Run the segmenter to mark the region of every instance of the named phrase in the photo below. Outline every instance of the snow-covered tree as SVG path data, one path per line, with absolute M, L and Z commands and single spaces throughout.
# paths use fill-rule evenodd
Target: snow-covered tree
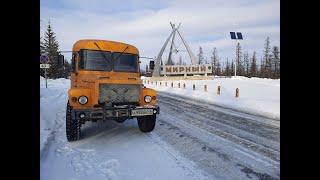
M 199 63 L 199 64 L 203 64 L 204 63 L 204 59 L 202 47 L 200 45 L 199 50 L 198 57 Z
M 273 78 L 280 78 L 280 53 L 279 48 L 278 46 L 274 46 L 272 49 L 272 56 L 273 72 Z
M 267 73 L 265 72 L 267 72 L 265 62 L 263 58 L 261 58 L 260 62 L 260 66 L 259 77 L 262 78 L 266 78 L 267 77 Z
M 240 44 L 241 43 L 237 43 L 236 50 L 236 63 L 235 61 L 237 70 L 237 75 L 243 76 L 241 75 L 243 75 L 243 71 L 244 67 L 243 69 L 242 58 L 242 50 Z
M 219 71 L 219 75 L 221 70 L 220 67 L 219 58 L 218 56 L 216 47 L 214 47 L 212 53 L 211 59 L 211 63 L 214 68 L 213 69 L 213 73 L 214 75 L 218 75 L 218 69 Z
M 215 71 L 216 75 L 219 76 L 221 75 L 221 65 L 219 61 L 218 59 Z
M 256 61 L 257 61 L 256 57 L 256 53 L 254 50 L 251 60 L 250 71 L 249 76 L 252 77 L 256 77 L 257 75 L 257 65 Z
M 44 54 L 45 50 L 43 39 L 40 35 L 40 55 Z
M 247 51 L 246 50 L 243 54 L 243 60 L 244 70 L 243 75 L 247 77 L 248 77 L 249 73 L 249 65 L 250 67 L 249 59 L 249 55 Z
M 59 68 L 57 60 L 59 58 L 57 58 L 59 47 L 58 41 L 56 40 L 56 36 L 52 29 L 50 22 L 49 22 L 45 33 L 44 40 L 44 52 L 48 54 L 49 59 L 50 67 L 48 70 L 48 77 L 51 78 L 56 79 L 54 78 L 59 78 L 62 76 L 63 72 L 63 68 Z
M 226 63 L 224 74 L 226 76 L 230 76 L 231 74 L 230 66 L 227 58 Z
M 272 68 L 271 58 L 270 49 L 271 51 L 270 43 L 270 39 L 268 36 L 265 41 L 264 47 L 264 51 L 262 52 L 264 52 L 263 63 L 263 76 L 266 77 L 270 78 L 271 76 L 271 66 Z
M 233 76 L 235 71 L 234 72 L 235 67 L 234 64 L 234 60 L 232 60 L 231 65 L 231 70 L 230 68 L 231 76 Z

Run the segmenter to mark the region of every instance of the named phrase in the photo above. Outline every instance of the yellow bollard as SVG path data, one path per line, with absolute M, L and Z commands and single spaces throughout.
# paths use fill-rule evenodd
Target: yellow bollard
M 236 88 L 236 90 L 235 97 L 238 98 L 239 96 L 239 88 Z

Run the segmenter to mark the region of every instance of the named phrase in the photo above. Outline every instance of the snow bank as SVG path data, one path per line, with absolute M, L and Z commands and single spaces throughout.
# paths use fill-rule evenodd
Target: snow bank
M 180 95 L 205 101 L 214 104 L 225 107 L 239 110 L 245 112 L 249 113 L 263 116 L 280 120 L 280 79 L 276 80 L 271 79 L 236 77 L 230 78 L 216 78 L 212 80 L 188 80 L 166 81 L 168 86 L 165 86 L 165 81 L 162 81 L 162 85 L 160 87 L 160 80 L 156 86 L 155 82 L 152 84 L 148 84 L 144 81 L 145 86 L 156 89 L 157 91 Z M 235 92 L 236 88 L 239 88 L 239 98 L 235 98 Z M 217 96 L 217 87 L 221 85 L 221 94 Z M 204 91 L 204 85 L 207 85 L 207 92 Z M 171 83 L 172 81 L 175 87 L 171 88 Z M 183 86 L 184 82 L 187 88 L 183 89 Z M 191 87 L 195 84 L 195 90 Z M 180 88 L 178 88 L 178 83 L 180 83 Z M 146 80 L 149 78 L 142 78 Z
M 60 113 L 65 113 L 62 111 L 58 109 L 62 109 L 61 108 L 59 103 L 53 103 L 59 101 L 67 102 L 67 96 L 66 92 L 70 85 L 70 80 L 66 79 L 55 79 L 57 80 L 48 79 L 48 88 L 45 88 L 45 78 L 44 78 L 40 76 L 40 150 L 41 152 L 53 132 L 56 128 L 57 123 L 56 122 L 56 118 L 59 112 Z

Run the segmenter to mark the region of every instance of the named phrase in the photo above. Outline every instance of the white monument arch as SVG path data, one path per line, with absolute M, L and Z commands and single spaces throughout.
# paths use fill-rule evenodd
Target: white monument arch
M 175 24 L 170 23 L 172 30 L 170 34 L 163 45 L 158 55 L 155 60 L 153 73 L 152 74 L 153 77 L 159 77 L 162 75 L 166 76 L 169 75 L 169 76 L 174 75 L 182 75 L 186 76 L 189 75 L 202 74 L 206 76 L 208 73 L 212 73 L 212 65 L 210 64 L 199 64 L 199 61 L 195 56 L 179 30 L 181 23 L 176 27 Z M 179 51 L 175 45 L 175 38 L 177 33 L 179 36 L 189 56 L 191 61 L 191 65 L 173 65 L 172 54 L 172 53 L 176 53 Z M 170 42 L 171 42 L 169 54 L 167 61 L 162 64 L 161 65 L 162 60 L 162 56 L 170 40 Z

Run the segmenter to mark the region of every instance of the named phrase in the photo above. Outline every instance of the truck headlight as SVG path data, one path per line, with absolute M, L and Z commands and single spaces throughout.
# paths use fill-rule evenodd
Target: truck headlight
M 88 98 L 85 96 L 80 96 L 78 100 L 78 102 L 82 105 L 86 104 L 88 102 Z
M 144 101 L 147 103 L 150 103 L 152 99 L 152 97 L 148 95 L 144 97 Z

